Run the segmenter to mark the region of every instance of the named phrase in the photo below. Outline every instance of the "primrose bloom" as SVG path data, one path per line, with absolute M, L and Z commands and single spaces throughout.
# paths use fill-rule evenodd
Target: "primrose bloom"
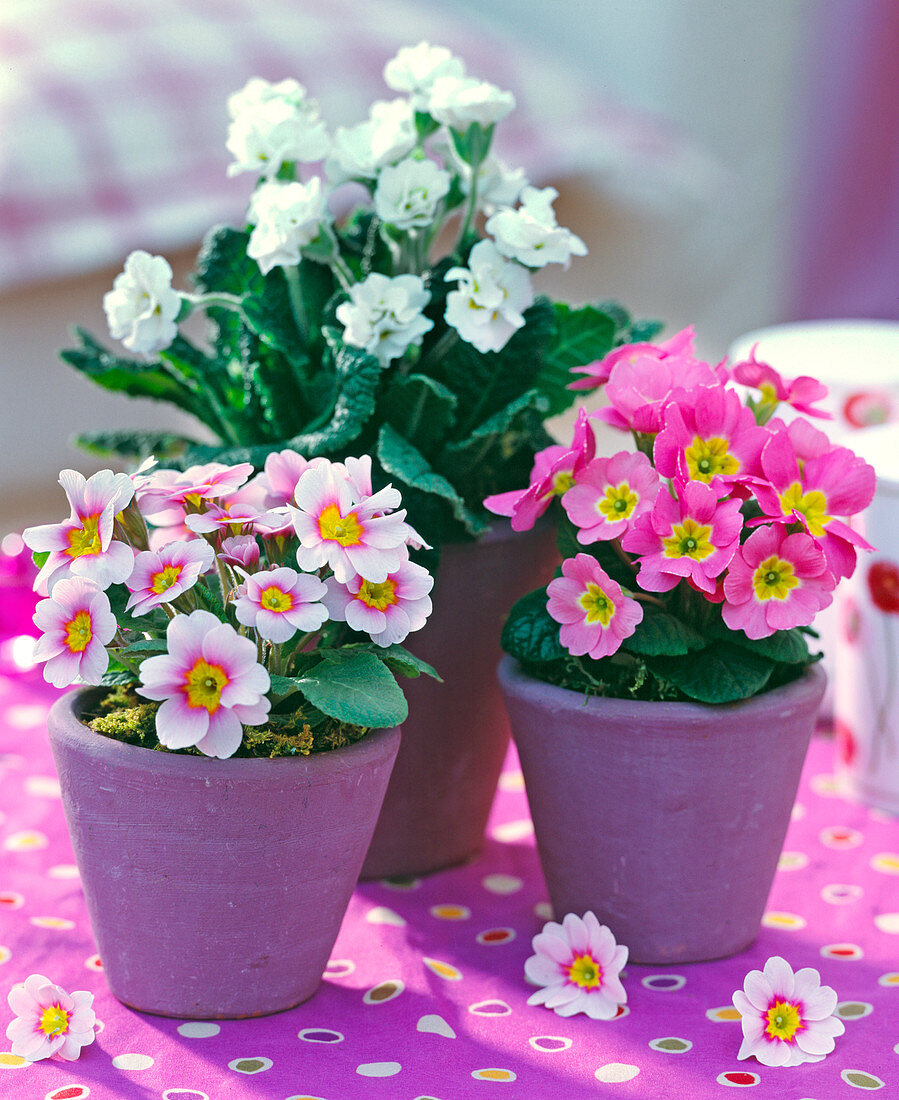
M 524 188 L 528 186 L 528 180 L 523 168 L 510 169 L 507 165 L 490 154 L 479 163 L 477 171 L 477 205 L 490 216 L 502 208 L 512 207 L 519 199 Z M 450 145 L 446 155 L 452 161 L 454 169 L 459 173 L 461 188 L 464 194 L 470 195 L 472 174 L 471 166 L 460 160 Z
M 660 359 L 654 355 L 640 354 L 633 359 L 623 357 L 613 368 L 605 389 L 610 405 L 597 411 L 597 418 L 623 430 L 647 434 L 659 433 L 663 425 L 663 411 L 670 401 L 675 389 L 720 387 L 720 381 L 714 368 L 689 356 L 669 355 Z
M 205 755 L 226 758 L 235 754 L 242 740 L 244 725 L 262 725 L 266 720 L 271 706 L 266 694 L 270 686 L 269 674 L 257 661 L 257 645 L 208 611 L 197 610 L 187 615 L 180 615 L 170 621 L 167 630 L 167 654 L 145 658 L 140 667 L 141 685 L 136 688 L 137 693 L 149 699 L 163 701 L 156 715 L 156 733 L 161 744 L 171 750 L 195 746 Z
M 550 920 L 531 941 L 535 954 L 525 961 L 525 976 L 541 988 L 528 998 L 528 1005 L 544 1005 L 565 1018 L 582 1012 L 593 1019 L 612 1019 L 617 1015 L 619 1005 L 626 1003 L 627 997 L 619 976 L 627 961 L 629 948 L 617 944 L 609 928 L 600 924 L 593 912 L 589 910 L 582 918 L 570 913 L 565 916 L 561 924 Z
M 431 299 L 420 276 L 408 274 L 400 275 L 392 278 L 373 271 L 365 280 L 352 286 L 350 292 L 350 301 L 341 303 L 336 310 L 336 317 L 344 327 L 344 340 L 349 344 L 363 348 L 376 358 L 381 366 L 385 367 L 393 360 L 401 357 L 408 347 L 420 345 L 424 336 L 433 326 L 433 322 L 425 317 L 422 311 Z
M 114 474 L 109 470 L 100 471 L 88 478 L 73 470 L 62 470 L 58 481 L 65 491 L 71 510 L 71 516 L 61 523 L 27 528 L 23 533 L 23 540 L 32 551 L 50 553 L 35 581 L 35 591 L 46 592 L 59 580 L 70 575 L 83 577 L 94 582 L 101 588 L 124 581 L 132 571 L 134 556 L 128 545 L 112 538 L 116 516 L 133 500 L 134 486 L 128 474 Z
M 242 595 L 234 603 L 237 620 L 244 625 L 254 628 L 261 637 L 277 643 L 282 643 L 293 637 L 298 631 L 306 632 L 318 630 L 328 618 L 328 612 L 321 602 L 326 592 L 326 586 L 319 578 L 287 567 L 281 567 L 247 576 Z
M 401 160 L 411 152 L 416 142 L 416 133 L 413 108 L 408 99 L 399 98 L 392 101 L 377 101 L 371 106 L 368 120 L 351 127 L 340 127 L 335 131 L 330 156 L 325 166 L 329 180 L 336 184 L 349 179 L 374 179 L 383 168 Z
M 539 268 L 551 263 L 568 264 L 572 255 L 581 256 L 588 254 L 583 241 L 567 229 L 558 226 L 552 204 L 559 192 L 550 187 L 542 189 L 526 186 L 521 193 L 521 206 L 517 209 L 503 209 L 492 215 L 486 222 L 486 231 L 494 237 L 498 249 L 503 255 L 531 268 Z
M 760 390 L 761 404 L 772 411 L 782 402 L 807 415 L 824 419 L 832 419 L 832 414 L 812 406 L 827 396 L 828 387 L 811 376 L 802 376 L 787 381 L 771 366 L 756 359 L 757 344 L 752 347 L 749 358 L 734 365 L 731 372 L 735 382 Z
M 826 556 L 813 538 L 803 532 L 788 534 L 782 525 L 772 524 L 757 529 L 739 549 L 731 562 L 724 584 L 725 601 L 722 607 L 722 617 L 729 628 L 743 630 L 749 638 L 755 639 L 769 636 L 778 630 L 810 625 L 818 611 L 832 603 L 836 580 L 827 567 Z
M 431 612 L 432 604 L 429 594 L 433 586 L 433 578 L 424 568 L 410 561 L 405 561 L 381 583 L 364 580 L 359 576 L 352 577 L 344 586 L 331 577 L 327 583 L 328 592 L 324 602 L 334 620 L 347 622 L 352 629 L 368 634 L 374 642 L 383 647 L 402 642 L 410 633 L 422 628 Z
M 568 388 L 574 390 L 587 390 L 596 388 L 606 383 L 609 379 L 613 368 L 620 362 L 635 363 L 638 358 L 650 358 L 658 362 L 669 357 L 696 362 L 694 343 L 695 335 L 693 327 L 690 326 L 657 345 L 647 342 L 640 342 L 622 345 L 613 349 L 604 358 L 582 366 L 572 368 L 573 373 L 582 374 L 586 376 L 569 384 Z
M 296 508 L 291 510 L 295 529 L 300 542 L 296 560 L 303 571 L 312 572 L 327 564 L 339 582 L 347 584 L 356 573 L 373 583 L 383 583 L 408 557 L 406 542 L 408 531 L 404 510 L 387 515 L 401 503 L 400 492 L 389 486 L 372 495 L 361 495 L 341 464 L 328 463 L 309 467 L 300 479 L 295 492 Z
M 280 452 L 272 452 L 265 458 L 264 475 L 267 487 L 265 503 L 268 507 L 282 506 L 292 503 L 297 483 L 309 464 L 308 460 L 293 450 L 287 449 Z
M 658 475 L 644 454 L 622 451 L 609 458 L 595 458 L 574 476 L 574 485 L 562 496 L 562 505 L 570 520 L 579 528 L 576 539 L 583 545 L 619 538 L 639 516 L 651 510 L 661 486 Z
M 485 507 L 496 514 L 510 517 L 513 530 L 520 531 L 531 529 L 538 518 L 545 513 L 554 498 L 563 496 L 571 489 L 580 473 L 593 458 L 596 444 L 594 433 L 585 409 L 581 408 L 578 413 L 571 446 L 551 445 L 536 454 L 528 488 L 489 496 L 483 502 Z
M 154 516 L 154 522 L 165 522 L 158 517 L 170 513 L 174 523 L 181 515 L 181 511 L 185 505 L 198 509 L 202 501 L 233 495 L 247 480 L 253 472 L 252 463 L 241 463 L 234 465 L 211 462 L 190 467 L 183 471 L 158 469 L 147 478 L 139 493 L 139 500 L 142 512 Z
M 444 320 L 458 332 L 460 337 L 481 352 L 500 351 L 515 332 L 525 324 L 524 311 L 533 303 L 534 295 L 529 273 L 525 268 L 505 258 L 492 241 L 484 239 L 478 242 L 469 253 L 469 268 L 453 267 L 445 275 L 447 281 L 459 280 L 458 288 L 448 294 Z
M 114 280 L 113 289 L 104 295 L 103 306 L 111 335 L 132 352 L 149 355 L 167 348 L 177 335 L 176 319 L 181 309 L 181 297 L 171 287 L 173 272 L 167 261 L 161 256 L 153 256 L 142 250 L 135 250 L 127 257 L 123 271 Z
M 435 79 L 430 89 L 429 112 L 436 120 L 458 132 L 465 133 L 471 124 L 476 124 L 483 128 L 488 128 L 507 116 L 515 108 L 515 100 L 513 95 L 488 82 L 469 77 L 445 75 Z
M 245 112 L 254 110 L 263 104 L 280 99 L 300 106 L 306 99 L 307 94 L 304 86 L 294 79 L 290 78 L 274 83 L 259 77 L 254 77 L 249 79 L 241 90 L 230 95 L 227 101 L 227 109 L 230 120 L 235 120 Z
M 416 110 L 427 111 L 430 92 L 435 80 L 445 76 L 459 78 L 465 75 L 465 67 L 463 61 L 457 58 L 445 47 L 431 45 L 425 40 L 414 46 L 403 47 L 385 66 L 383 75 L 386 85 L 392 89 L 409 95 Z
M 439 203 L 449 192 L 451 179 L 450 174 L 428 159 L 407 158 L 394 166 L 385 167 L 380 173 L 373 199 L 375 212 L 386 223 L 402 230 L 427 227 L 434 222 Z
M 325 126 L 319 116 L 317 101 L 307 97 L 301 85 L 291 82 L 288 94 L 276 94 L 272 85 L 268 94 L 257 88 L 232 97 L 228 107 L 237 111 L 229 128 L 226 147 L 235 159 L 228 169 L 229 177 L 248 171 L 269 178 L 275 177 L 283 163 L 296 162 L 306 163 L 321 160 L 329 150 L 329 141 Z
M 660 476 L 700 481 L 718 488 L 761 475 L 760 456 L 771 435 L 758 425 L 751 410 L 742 404 L 736 392 L 720 385 L 701 387 L 677 394 L 664 409 L 662 429 L 654 442 L 654 461 Z
M 32 974 L 22 983 L 15 984 L 8 995 L 8 1004 L 17 1017 L 7 1026 L 6 1035 L 11 1042 L 11 1054 L 32 1061 L 48 1058 L 69 1061 L 77 1060 L 83 1047 L 91 1044 L 95 1037 L 96 1016 L 92 1007 L 94 995 L 87 991 L 75 991 L 70 994 L 41 974 Z
M 247 571 L 253 570 L 260 558 L 260 548 L 255 538 L 251 535 L 237 535 L 223 539 L 218 556 L 220 560 L 233 567 L 239 567 Z
M 701 481 L 690 481 L 684 484 L 677 484 L 675 499 L 666 491 L 659 492 L 652 510 L 640 516 L 622 538 L 624 550 L 639 556 L 639 584 L 645 591 L 662 592 L 671 590 L 685 577 L 699 590 L 714 595 L 716 591 L 716 580 L 729 565 L 738 547 L 742 523 L 739 500 L 733 499 L 719 502 L 715 492 Z
M 619 650 L 624 639 L 632 635 L 643 617 L 643 610 L 638 602 L 624 595 L 621 588 L 600 566 L 595 558 L 586 554 L 578 554 L 562 562 L 562 576 L 553 579 L 547 587 L 547 609 L 551 617 L 561 624 L 560 642 L 574 656 L 588 655 L 595 660 L 608 656 Z
M 44 679 L 57 688 L 67 687 L 79 680 L 89 684 L 99 684 L 109 660 L 105 646 L 111 642 L 118 628 L 108 598 L 96 585 L 81 578 L 67 578 L 54 585 L 52 597 L 38 602 L 33 619 L 34 623 L 43 633 L 35 645 L 34 658 L 45 663 Z
M 270 181 L 259 186 L 252 197 L 248 218 L 254 226 L 247 247 L 247 255 L 256 260 L 262 273 L 267 274 L 274 266 L 296 266 L 300 261 L 303 249 L 314 241 L 329 216 L 319 177 L 313 177 L 307 183 Z
M 819 972 L 812 968 L 804 968 L 795 972 L 782 957 L 774 956 L 767 960 L 763 971 L 753 970 L 746 975 L 743 988 L 734 992 L 732 1000 L 735 1008 L 740 1012 L 743 1037 L 738 1059 L 754 1057 L 765 1066 L 794 1066 L 809 1062 L 819 1062 L 834 1049 L 836 1037 L 844 1033 L 845 1025 L 833 1014 L 837 1004 L 837 993 L 832 987 L 822 985 Z
M 175 541 L 162 546 L 159 550 L 142 552 L 136 555 L 133 570 L 126 584 L 131 594 L 125 609 L 136 616 L 144 615 L 162 604 L 171 602 L 194 586 L 200 576 L 210 570 L 215 562 L 212 548 L 203 540 L 192 540 L 189 542 Z

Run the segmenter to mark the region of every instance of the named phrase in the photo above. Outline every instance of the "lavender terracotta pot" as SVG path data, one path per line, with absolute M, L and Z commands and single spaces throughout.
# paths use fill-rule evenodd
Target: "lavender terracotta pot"
M 509 741 L 509 724 L 494 670 L 501 656 L 499 640 L 503 622 L 514 600 L 550 578 L 558 559 L 554 526 L 547 522 L 526 533 L 514 533 L 506 522 L 493 528 L 479 542 L 450 544 L 443 548 L 432 614 L 425 628 L 407 639 L 408 648 L 435 667 L 444 683 L 425 677 L 404 682 L 410 713 L 403 725 L 403 739 L 375 833 L 361 875 L 368 879 L 430 872 L 467 860 L 481 851 L 486 824 Z
M 825 686 L 825 674 L 815 665 L 798 681 L 739 703 L 715 707 L 681 702 L 661 703 L 591 697 L 536 681 L 507 656 L 498 670 L 527 789 L 541 863 L 556 917 L 593 910 L 639 963 L 683 963 L 724 957 L 746 949 L 756 936 L 787 829 L 803 762 Z
M 79 721 L 84 692 L 62 697 L 50 711 L 48 724 L 68 825 L 100 956 L 111 991 L 127 1005 L 148 1012 L 184 1018 L 236 1018 L 282 1011 L 309 998 L 318 986 L 351 895 L 378 814 L 400 738 L 399 728 L 375 731 L 348 748 L 294 759 L 211 759 L 156 752 L 97 735 Z

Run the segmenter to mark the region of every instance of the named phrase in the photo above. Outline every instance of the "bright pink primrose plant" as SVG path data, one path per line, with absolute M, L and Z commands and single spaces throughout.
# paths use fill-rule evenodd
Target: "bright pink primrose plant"
M 220 759 L 248 752 L 245 729 L 314 730 L 331 720 L 356 731 L 399 724 L 406 715 L 406 700 L 395 677 L 435 673 L 400 645 L 424 625 L 431 611 L 432 576 L 408 554 L 426 544 L 406 520 L 399 492 L 388 485 L 374 491 L 369 456 L 337 462 L 281 451 L 253 478 L 250 464 L 194 466 L 183 472 L 145 464 L 132 476 L 104 471 L 89 479 L 65 470 L 60 479 L 73 512 L 67 522 L 26 529 L 24 538 L 42 567 L 37 582 L 48 591 L 34 615 L 41 634 L 34 651 L 48 681 L 59 688 L 77 684 L 127 686 L 154 705 L 156 743 L 171 751 L 191 749 Z
M 543 591 L 526 596 L 512 610 L 504 630 L 503 646 L 535 676 L 566 686 L 602 694 L 726 703 L 794 680 L 813 659 L 808 640 L 816 614 L 832 602 L 837 583 L 854 572 L 858 551 L 871 550 L 855 521 L 874 496 L 874 469 L 797 414 L 822 415 L 814 406 L 827 389 L 811 378 L 785 379 L 755 356 L 733 365 L 704 363 L 696 354 L 691 328 L 660 344 L 639 343 L 618 347 L 602 360 L 577 369 L 574 389 L 602 388 L 606 403 L 598 411 L 579 410 L 571 446 L 556 444 L 537 454 L 528 487 L 485 499 L 487 509 L 510 518 L 513 529 L 526 530 L 558 500 L 562 571 Z M 601 422 L 630 435 L 631 447 L 599 455 L 596 432 Z

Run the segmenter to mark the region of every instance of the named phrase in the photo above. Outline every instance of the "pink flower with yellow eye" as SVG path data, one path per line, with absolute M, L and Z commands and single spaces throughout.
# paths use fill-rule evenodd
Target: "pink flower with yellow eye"
M 79 680 L 89 684 L 99 684 L 109 660 L 105 646 L 111 642 L 117 631 L 117 623 L 108 598 L 96 585 L 80 578 L 66 578 L 54 584 L 52 597 L 38 602 L 33 619 L 34 623 L 43 633 L 35 645 L 34 656 L 37 661 L 45 662 L 44 679 L 57 688 L 67 687 Z
M 494 514 L 510 517 L 512 528 L 517 531 L 530 530 L 540 515 L 545 513 L 554 498 L 564 495 L 573 485 L 576 477 L 595 455 L 596 439 L 586 409 L 581 408 L 578 413 L 571 446 L 551 445 L 536 454 L 528 488 L 489 496 L 483 502 L 485 507 Z
M 140 665 L 140 685 L 135 690 L 145 698 L 163 701 L 156 715 L 156 734 L 160 743 L 171 750 L 195 746 L 205 755 L 226 758 L 232 756 L 241 744 L 244 725 L 257 726 L 266 721 L 271 706 L 266 694 L 270 686 L 269 674 L 257 660 L 257 645 L 206 610 L 197 610 L 191 613 L 179 615 L 169 622 L 167 630 L 167 654 L 146 658 Z
M 170 542 L 156 551 L 141 552 L 135 557 L 134 568 L 127 582 L 127 586 L 131 594 L 125 609 L 136 616 L 144 615 L 164 603 L 171 603 L 195 584 L 200 576 L 210 570 L 215 562 L 212 548 L 204 540 L 193 540 L 189 542 Z
M 751 349 L 749 358 L 734 365 L 731 372 L 734 381 L 759 390 L 761 394 L 760 405 L 772 411 L 781 403 L 786 403 L 798 411 L 814 417 L 832 419 L 832 414 L 823 410 L 812 408 L 814 404 L 827 396 L 829 387 L 809 376 L 800 376 L 791 380 L 785 379 L 769 365 L 756 359 L 757 343 Z
M 622 430 L 655 435 L 663 426 L 663 412 L 673 393 L 698 388 L 718 387 L 721 381 L 715 368 L 690 356 L 671 355 L 660 359 L 652 355 L 642 354 L 633 359 L 623 359 L 614 366 L 605 390 L 609 405 L 600 409 L 594 414 L 596 418 Z
M 566 914 L 561 924 L 550 920 L 531 941 L 535 954 L 525 961 L 525 976 L 540 988 L 528 998 L 528 1005 L 544 1005 L 565 1018 L 582 1012 L 592 1019 L 612 1020 L 617 1014 L 619 1005 L 627 1003 L 627 996 L 620 979 L 620 973 L 628 960 L 628 947 L 617 944 L 609 928 L 601 924 L 591 910 L 582 918 L 572 913 Z
M 622 345 L 615 348 L 602 359 L 582 366 L 572 368 L 572 373 L 586 376 L 569 384 L 567 388 L 573 390 L 590 390 L 605 384 L 609 379 L 613 368 L 619 363 L 624 362 L 633 363 L 639 358 L 653 359 L 659 362 L 671 356 L 683 360 L 695 359 L 694 328 L 690 326 L 657 345 L 647 342 L 641 342 Z
M 547 587 L 547 609 L 550 616 L 560 624 L 560 643 L 574 656 L 588 655 L 595 660 L 610 655 L 619 649 L 624 639 L 632 635 L 643 616 L 643 610 L 638 602 L 625 596 L 621 588 L 601 567 L 596 559 L 586 554 L 578 554 L 562 562 L 562 576 L 553 579 Z
M 756 639 L 769 636 L 777 631 L 811 624 L 817 612 L 832 602 L 836 579 L 828 569 L 825 554 L 812 537 L 802 532 L 788 534 L 782 525 L 774 524 L 757 529 L 743 544 L 731 562 L 724 583 L 725 602 L 722 607 L 723 620 L 731 630 L 742 629 L 749 638 Z
M 61 523 L 29 527 L 22 534 L 27 547 L 36 552 L 47 552 L 48 556 L 35 581 L 35 591 L 47 594 L 59 580 L 69 576 L 77 576 L 94 582 L 102 589 L 126 580 L 133 565 L 134 555 L 128 544 L 112 539 L 116 516 L 130 503 L 134 494 L 134 484 L 128 474 L 114 474 L 109 470 L 100 471 L 87 479 L 75 470 L 62 470 L 59 481 L 66 493 L 71 509 L 71 516 Z
M 22 983 L 15 984 L 8 995 L 8 1004 L 17 1017 L 7 1026 L 6 1035 L 11 1042 L 11 1053 L 30 1062 L 50 1058 L 55 1060 L 74 1061 L 79 1057 L 82 1048 L 94 1042 L 96 1017 L 92 1007 L 94 995 L 87 991 L 75 991 L 70 994 L 41 974 L 32 974 Z
M 562 505 L 570 520 L 578 528 L 577 539 L 583 545 L 619 538 L 638 517 L 651 509 L 661 486 L 659 478 L 647 457 L 642 453 L 620 452 L 609 458 L 595 458 L 575 475 L 575 484 L 562 496 Z
M 401 502 L 400 492 L 389 486 L 369 496 L 360 492 L 358 483 L 342 464 L 328 462 L 309 466 L 298 482 L 295 493 L 296 508 L 291 509 L 294 527 L 300 542 L 296 555 L 298 565 L 303 571 L 311 572 L 328 565 L 340 583 L 347 583 L 356 573 L 375 583 L 384 582 L 408 558 L 406 511 L 392 512 Z
M 369 635 L 375 643 L 383 647 L 402 642 L 409 634 L 422 628 L 433 608 L 429 594 L 433 586 L 433 578 L 424 568 L 410 561 L 406 561 L 382 582 L 371 582 L 356 575 L 344 586 L 331 577 L 327 582 L 328 591 L 323 601 L 334 620 L 347 622 L 352 629 Z
M 663 491 L 658 494 L 652 511 L 640 516 L 622 538 L 622 547 L 629 552 L 639 556 L 639 586 L 647 592 L 666 592 L 675 587 L 681 579 L 691 580 L 697 589 L 710 594 L 716 592 L 716 580 L 728 566 L 738 546 L 743 523 L 740 511 L 740 501 L 735 499 L 719 502 L 717 495 L 710 487 L 699 481 L 690 481 L 683 484 L 675 483 L 676 498 Z
M 287 449 L 280 452 L 271 452 L 265 460 L 264 473 L 268 488 L 265 504 L 270 507 L 292 504 L 297 483 L 309 464 L 306 459 L 293 450 Z
M 240 623 L 253 628 L 263 638 L 276 643 L 282 643 L 293 637 L 298 631 L 307 632 L 318 630 L 328 618 L 328 612 L 321 602 L 326 592 L 326 585 L 316 576 L 298 572 L 287 566 L 247 575 L 242 595 L 234 602 L 235 615 Z

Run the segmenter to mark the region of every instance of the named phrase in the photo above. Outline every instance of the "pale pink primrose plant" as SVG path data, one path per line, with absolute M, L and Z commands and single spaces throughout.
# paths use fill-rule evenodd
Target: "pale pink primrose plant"
M 325 583 L 316 576 L 300 573 L 290 567 L 280 567 L 246 576 L 243 593 L 234 603 L 236 617 L 243 625 L 253 627 L 264 640 L 284 643 L 299 632 L 306 633 L 317 631 L 328 618 L 328 612 L 321 602 L 327 591 Z
M 601 924 L 591 910 L 582 918 L 572 913 L 566 915 L 561 924 L 550 920 L 532 940 L 534 953 L 525 962 L 525 977 L 540 988 L 528 998 L 528 1005 L 544 1005 L 563 1018 L 582 1013 L 595 1020 L 611 1020 L 618 1014 L 619 1006 L 627 1003 L 627 994 L 620 980 L 620 974 L 627 962 L 628 947 L 617 944 L 609 928 Z
M 94 994 L 81 990 L 68 993 L 42 974 L 32 974 L 24 982 L 15 984 L 8 995 L 8 1003 L 16 1018 L 7 1026 L 6 1035 L 11 1043 L 11 1053 L 32 1062 L 45 1059 L 68 1061 L 77 1060 L 83 1047 L 90 1045 L 95 1039 L 96 1016 L 92 1006 Z
M 132 572 L 126 583 L 130 593 L 126 609 L 136 616 L 144 615 L 155 608 L 172 602 L 189 590 L 201 576 L 213 568 L 215 554 L 211 546 L 201 540 L 193 540 L 189 542 L 176 541 L 168 543 L 158 551 L 143 551 L 136 555 Z
M 327 582 L 327 593 L 323 600 L 334 620 L 347 622 L 352 629 L 369 635 L 376 644 L 384 647 L 403 642 L 409 634 L 422 628 L 432 610 L 430 594 L 434 580 L 424 568 L 411 561 L 405 561 L 381 583 L 367 581 L 356 575 L 345 585 L 332 578 Z
M 44 679 L 55 687 L 66 687 L 79 680 L 89 684 L 97 684 L 110 663 L 106 648 L 117 632 L 117 622 L 111 610 L 109 599 L 94 583 L 75 577 L 56 582 L 52 597 L 40 601 L 35 609 L 34 624 L 43 632 L 35 644 L 34 656 L 37 661 L 44 662 Z
M 738 1056 L 740 1060 L 754 1057 L 766 1066 L 794 1066 L 822 1061 L 835 1047 L 835 1039 L 844 1033 L 845 1025 L 834 1014 L 837 1004 L 837 993 L 833 988 L 821 984 L 820 973 L 812 968 L 803 968 L 795 972 L 784 958 L 775 956 L 768 959 L 763 970 L 752 970 L 746 976 L 742 989 L 734 992 L 732 1002 L 741 1015 L 743 1039 Z

